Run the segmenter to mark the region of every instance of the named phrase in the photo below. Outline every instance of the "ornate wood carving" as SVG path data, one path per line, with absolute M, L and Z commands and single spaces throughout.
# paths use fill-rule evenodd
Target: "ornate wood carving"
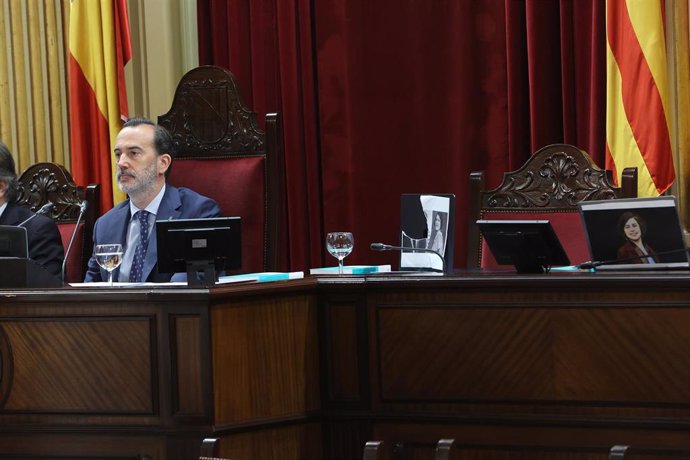
M 500 186 L 492 190 L 484 190 L 484 172 L 478 171 L 471 173 L 469 184 L 469 222 L 467 236 L 467 267 L 480 268 L 482 244 L 478 228 L 475 224 L 476 220 L 482 218 L 488 210 L 511 213 L 577 212 L 577 206 L 581 201 L 620 198 L 631 198 L 637 196 L 637 168 L 625 168 L 622 173 L 620 188 L 612 185 L 608 172 L 598 168 L 587 153 L 572 145 L 564 144 L 553 144 L 536 151 L 521 168 L 515 171 L 505 173 L 503 181 Z
M 74 274 L 75 280 L 83 278 L 91 252 L 92 233 L 95 220 L 100 214 L 100 184 L 93 184 L 83 187 L 76 185 L 70 173 L 62 165 L 47 162 L 35 164 L 22 173 L 18 180 L 18 191 L 17 204 L 36 211 L 50 201 L 54 206 L 51 212 L 46 215 L 59 224 L 72 224 L 76 222 L 81 211 L 81 205 L 85 200 L 88 204 L 83 216 L 83 233 L 82 244 L 80 248 L 74 247 L 73 254 L 81 259 L 82 272 Z M 68 266 L 68 275 L 72 272 Z
M 84 191 L 74 183 L 71 175 L 63 166 L 53 163 L 39 163 L 27 169 L 19 178 L 19 191 L 17 204 L 28 207 L 34 212 L 50 200 L 55 206 L 49 216 L 56 221 L 67 221 L 76 220 L 79 213 L 81 203 L 84 199 Z
M 177 151 L 177 158 L 199 158 L 232 155 L 246 156 L 252 154 L 263 154 L 266 149 L 265 135 L 258 127 L 256 113 L 246 108 L 242 102 L 239 87 L 235 78 L 230 72 L 223 68 L 211 66 L 201 66 L 187 73 L 178 84 L 171 110 L 166 114 L 159 117 L 159 123 L 164 126 L 171 132 Z
M 519 170 L 505 174 L 503 182 L 498 188 L 484 193 L 482 199 L 482 208 L 572 208 L 582 201 L 610 199 L 616 198 L 619 194 L 617 189 L 609 183 L 605 171 L 596 167 L 590 157 L 584 152 L 572 146 L 556 145 L 541 150 L 533 155 Z

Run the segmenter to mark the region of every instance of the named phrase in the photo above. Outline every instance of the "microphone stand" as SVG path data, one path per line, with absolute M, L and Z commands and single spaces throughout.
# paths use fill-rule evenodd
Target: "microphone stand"
M 370 249 L 377 251 L 389 251 L 416 252 L 421 252 L 434 254 L 439 257 L 442 263 L 442 272 L 446 274 L 446 264 L 445 259 L 442 254 L 432 249 L 424 248 L 414 248 L 398 246 L 393 246 L 381 243 L 370 243 Z M 439 271 L 436 269 L 431 269 L 434 271 Z
M 63 286 L 66 284 L 65 278 L 66 276 L 66 267 L 69 256 L 70 255 L 74 240 L 84 213 L 89 203 L 85 200 L 81 202 L 79 214 L 69 242 L 66 250 L 61 269 L 61 279 Z
M 616 259 L 612 259 L 601 261 L 590 261 L 584 262 L 578 265 L 579 269 L 595 271 L 597 267 L 604 265 L 608 265 L 648 258 L 651 255 L 640 255 L 629 257 Z M 658 256 L 669 255 L 681 253 L 688 253 L 690 250 L 690 248 L 685 248 L 683 249 L 669 250 L 667 251 L 659 252 L 654 255 Z
M 54 204 L 50 201 L 45 204 L 31 216 L 15 226 L 20 227 L 22 227 L 37 216 L 46 214 L 52 210 L 54 206 Z

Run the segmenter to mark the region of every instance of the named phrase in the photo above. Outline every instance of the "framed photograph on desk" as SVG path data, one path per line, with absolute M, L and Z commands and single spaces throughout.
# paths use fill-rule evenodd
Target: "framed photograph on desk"
M 401 251 L 400 270 L 419 271 L 452 271 L 453 265 L 455 207 L 455 194 L 402 194 L 401 199 L 401 246 L 410 250 Z

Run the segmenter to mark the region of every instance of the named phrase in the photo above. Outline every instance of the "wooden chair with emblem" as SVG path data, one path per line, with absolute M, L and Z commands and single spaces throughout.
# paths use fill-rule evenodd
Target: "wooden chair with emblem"
M 502 183 L 496 189 L 484 190 L 484 172 L 472 172 L 470 175 L 467 268 L 499 268 L 481 235 L 476 223 L 478 219 L 491 220 L 549 220 L 561 242 L 572 264 L 578 264 L 589 259 L 588 247 L 577 204 L 583 201 L 622 198 L 633 198 L 637 196 L 637 168 L 623 169 L 621 187 L 613 186 L 610 172 L 600 169 L 585 151 L 568 144 L 554 144 L 542 148 L 533 154 L 519 170 L 505 173 Z
M 259 129 L 256 113 L 244 107 L 237 80 L 229 70 L 215 66 L 203 66 L 193 69 L 183 76 L 178 84 L 170 110 L 165 114 L 158 117 L 158 123 L 170 131 L 176 148 L 176 153 L 168 182 L 173 185 L 186 187 L 218 201 L 223 216 L 241 216 L 242 272 L 278 271 L 283 269 L 282 248 L 285 235 L 285 173 L 282 146 L 282 136 L 278 113 L 266 114 L 264 130 Z
M 35 212 L 49 202 L 53 203 L 53 209 L 46 215 L 55 221 L 60 232 L 67 259 L 65 263 L 65 282 L 81 282 L 84 278 L 88 262 L 92 252 L 92 234 L 95 221 L 100 214 L 100 190 L 99 185 L 91 185 L 84 187 L 76 185 L 71 175 L 64 166 L 54 163 L 44 162 L 35 164 L 26 169 L 18 178 L 19 187 L 17 204 L 29 208 Z

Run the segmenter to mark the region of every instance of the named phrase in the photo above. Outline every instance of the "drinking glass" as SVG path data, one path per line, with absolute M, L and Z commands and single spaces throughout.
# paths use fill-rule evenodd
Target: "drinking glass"
M 113 286 L 113 270 L 121 264 L 123 257 L 123 246 L 120 244 L 103 244 L 96 246 L 95 253 L 96 260 L 99 265 L 108 272 L 108 280 L 109 286 Z
M 339 267 L 339 274 L 343 275 L 343 260 L 352 252 L 354 244 L 354 239 L 351 232 L 332 232 L 327 234 L 326 243 L 327 249 L 330 254 L 338 259 Z

